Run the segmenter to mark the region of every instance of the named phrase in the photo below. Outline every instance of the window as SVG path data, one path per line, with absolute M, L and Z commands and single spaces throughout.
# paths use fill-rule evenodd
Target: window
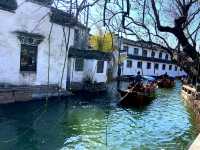
M 36 72 L 37 64 L 37 56 L 38 46 L 42 41 L 44 38 L 44 36 L 38 34 L 25 32 L 19 31 L 14 32 L 17 34 L 17 38 L 20 40 L 21 44 L 20 61 L 20 71 L 27 71 Z
M 134 55 L 138 55 L 139 53 L 139 49 L 138 48 L 134 48 Z
M 98 61 L 97 64 L 97 73 L 103 73 L 104 71 L 104 61 Z
M 166 65 L 164 63 L 162 66 L 162 70 L 165 70 L 166 69 Z
M 162 59 L 162 52 L 160 52 L 159 55 L 159 59 Z
M 166 61 L 167 59 L 168 61 L 168 57 L 169 57 L 167 53 L 165 56 Z
M 177 71 L 177 66 L 175 66 L 175 71 Z
M 84 59 L 78 58 L 76 58 L 75 63 L 75 71 L 83 71 L 84 65 Z
M 169 70 L 172 70 L 172 65 L 169 65 Z
M 143 57 L 147 57 L 147 50 L 143 50 L 142 55 Z
M 123 46 L 123 50 L 127 52 L 128 52 L 129 47 L 127 46 Z
M 132 66 L 132 61 L 131 60 L 127 60 L 127 68 L 131 68 Z
M 147 64 L 147 69 L 151 69 L 151 63 L 149 61 Z
M 38 46 L 33 46 L 29 45 L 21 44 L 21 49 L 20 64 L 20 71 L 36 71 L 37 57 L 37 52 Z
M 152 51 L 151 56 L 153 59 L 155 57 L 155 53 L 156 52 Z
M 138 62 L 137 64 L 137 68 L 142 68 L 142 62 Z
M 74 31 L 74 40 L 77 41 L 79 40 L 79 31 L 80 30 L 76 29 Z
M 154 67 L 157 71 L 159 68 L 159 64 L 157 62 L 154 66 Z

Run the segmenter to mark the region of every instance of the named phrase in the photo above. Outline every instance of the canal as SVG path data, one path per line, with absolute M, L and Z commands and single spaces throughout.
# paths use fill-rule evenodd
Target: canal
M 119 98 L 115 88 L 117 83 L 111 83 L 108 93 L 104 94 L 89 96 L 83 95 L 72 96 L 63 100 L 52 100 L 47 103 L 43 101 L 38 101 L 27 103 L 19 103 L 0 106 L 0 150 L 71 150 L 102 150 L 106 149 L 111 150 L 155 150 L 161 149 L 172 150 L 187 149 L 197 135 L 199 130 L 193 112 L 185 106 L 180 96 L 180 82 L 177 82 L 176 86 L 172 89 L 157 89 L 157 98 L 149 105 L 143 108 L 137 109 L 123 109 L 117 105 Z

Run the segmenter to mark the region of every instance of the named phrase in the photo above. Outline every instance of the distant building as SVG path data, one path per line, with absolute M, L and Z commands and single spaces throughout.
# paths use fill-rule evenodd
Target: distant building
M 123 38 L 122 40 L 120 53 L 122 54 L 126 53 L 127 57 L 128 58 L 122 62 L 120 70 L 122 76 L 131 75 L 136 75 L 138 71 L 140 71 L 142 75 L 155 76 L 159 76 L 166 73 L 169 75 L 174 77 L 186 75 L 186 74 L 180 67 L 173 63 L 170 53 L 166 50 L 162 48 L 157 45 L 150 42 L 135 41 L 128 39 Z

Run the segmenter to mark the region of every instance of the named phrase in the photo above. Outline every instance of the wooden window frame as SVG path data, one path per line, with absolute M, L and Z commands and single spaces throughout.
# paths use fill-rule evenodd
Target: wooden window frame
M 21 44 L 20 60 L 20 71 L 23 72 L 36 72 L 37 70 L 37 60 L 38 46 L 34 45 L 36 46 L 31 45 Z M 23 60 L 24 58 L 25 60 L 25 55 L 23 54 L 24 50 L 22 49 L 26 49 L 27 54 L 28 52 L 27 60 L 28 58 L 27 62 L 30 61 L 31 58 L 32 62 L 33 63 L 28 63 L 25 65 L 24 66 L 22 62 Z M 30 51 L 36 51 L 32 53 L 34 53 L 34 55 L 29 54 L 32 52 Z

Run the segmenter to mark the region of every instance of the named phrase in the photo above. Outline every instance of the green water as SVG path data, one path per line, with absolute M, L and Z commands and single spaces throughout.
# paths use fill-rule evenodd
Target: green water
M 161 89 L 157 89 L 157 97 L 151 104 L 144 108 L 138 109 L 123 109 L 116 105 L 119 99 L 115 87 L 117 83 L 112 83 L 107 94 L 78 96 L 74 96 L 61 100 L 57 99 L 49 101 L 47 105 L 42 101 L 39 102 L 21 103 L 5 105 L 0 106 L 0 150 L 141 150 L 157 150 L 162 149 L 177 150 L 188 149 L 188 147 L 198 134 L 197 122 L 194 119 L 194 115 L 184 104 L 180 96 L 180 83 L 178 82 L 175 88 L 167 90 Z

